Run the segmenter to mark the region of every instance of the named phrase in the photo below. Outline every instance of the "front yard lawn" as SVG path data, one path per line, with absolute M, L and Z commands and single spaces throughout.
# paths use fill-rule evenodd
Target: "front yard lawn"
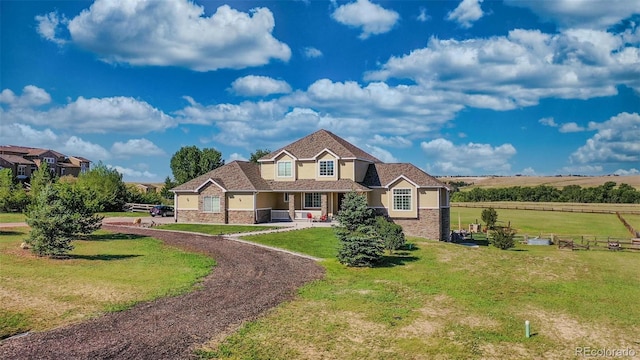
M 155 227 L 159 229 L 174 230 L 201 233 L 211 235 L 220 235 L 240 233 L 259 231 L 279 228 L 280 227 L 268 226 L 238 225 L 214 224 L 165 224 Z

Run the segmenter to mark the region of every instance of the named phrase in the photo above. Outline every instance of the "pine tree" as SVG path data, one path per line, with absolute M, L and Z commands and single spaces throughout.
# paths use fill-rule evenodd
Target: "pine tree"
M 384 249 L 384 245 L 377 233 L 376 229 L 375 218 L 372 209 L 368 208 L 365 195 L 358 194 L 352 191 L 345 196 L 340 211 L 336 217 L 340 224 L 334 229 L 341 245 L 337 257 L 340 262 L 348 266 L 373 266 L 382 259 Z

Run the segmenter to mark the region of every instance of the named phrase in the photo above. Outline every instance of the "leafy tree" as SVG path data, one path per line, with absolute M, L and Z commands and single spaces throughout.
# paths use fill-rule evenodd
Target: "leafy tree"
M 376 230 L 375 219 L 372 209 L 368 209 L 365 195 L 358 194 L 352 191 L 346 194 L 340 210 L 336 217 L 339 221 L 339 225 L 335 227 L 336 235 L 340 241 L 340 246 L 337 257 L 340 262 L 348 266 L 372 266 L 381 260 L 384 249 L 384 245 Z
M 384 247 L 388 250 L 390 254 L 395 250 L 400 249 L 405 243 L 405 238 L 402 227 L 399 225 L 394 223 L 379 215 L 376 219 L 377 232 L 384 243 Z
M 175 180 L 178 184 L 182 184 L 200 175 L 204 174 L 225 164 L 220 152 L 213 148 L 205 149 L 201 150 L 195 146 L 186 146 L 178 150 L 172 157 L 170 161 L 170 166 Z
M 89 171 L 79 175 L 76 184 L 77 188 L 84 193 L 85 201 L 91 210 L 96 212 L 107 211 L 121 211 L 124 204 L 127 198 L 127 189 L 125 184 L 122 179 L 122 175 L 115 169 L 111 169 L 100 162 Z
M 258 149 L 253 153 L 251 153 L 249 161 L 254 163 L 258 163 L 258 160 L 263 157 L 267 155 L 272 152 L 268 149 Z
M 53 181 L 48 163 L 42 162 L 39 168 L 31 174 L 30 183 L 30 195 L 32 199 L 37 198 L 41 190 Z
M 29 199 L 21 185 L 14 182 L 12 169 L 2 169 L 0 172 L 0 212 L 18 211 L 22 212 L 29 203 Z
M 485 222 L 486 225 L 488 229 L 492 229 L 497 221 L 498 217 L 498 215 L 495 209 L 491 207 L 490 208 L 484 209 L 483 210 L 481 214 L 481 218 L 483 222 Z
M 100 228 L 102 217 L 95 215 L 86 205 L 83 192 L 68 184 L 47 184 L 40 192 L 28 209 L 26 220 L 31 229 L 27 241 L 34 253 L 40 256 L 62 256 L 73 249 L 71 241 L 79 235 L 88 234 Z
M 506 250 L 515 246 L 515 242 L 514 237 L 516 233 L 515 229 L 509 228 L 499 227 L 495 227 L 491 237 L 489 239 L 490 244 L 502 250 Z
M 158 204 L 162 203 L 162 198 L 161 194 L 155 191 L 147 192 L 143 191 L 133 184 L 127 184 L 127 194 L 125 200 L 129 203 L 154 204 Z

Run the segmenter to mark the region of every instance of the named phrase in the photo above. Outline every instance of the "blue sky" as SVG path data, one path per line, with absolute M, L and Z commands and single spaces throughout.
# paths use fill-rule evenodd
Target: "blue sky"
M 469 175 L 640 174 L 640 0 L 369 1 L 187 1 L 183 0 L 1 1 L 0 144 L 42 147 L 103 162 L 121 171 L 126 181 L 157 182 L 170 175 L 169 159 L 181 146 L 213 147 L 221 151 L 225 160 L 245 159 L 259 147 L 273 150 L 320 128 L 328 129 L 386 162 L 410 162 L 434 175 Z

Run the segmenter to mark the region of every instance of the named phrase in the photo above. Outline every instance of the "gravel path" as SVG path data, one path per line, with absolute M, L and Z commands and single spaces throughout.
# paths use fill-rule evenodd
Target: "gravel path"
M 191 251 L 204 253 L 216 259 L 217 264 L 211 274 L 204 279 L 201 289 L 181 296 L 160 299 L 152 302 L 142 303 L 127 311 L 109 314 L 81 323 L 48 331 L 5 340 L 0 343 L 0 359 L 191 359 L 193 349 L 214 337 L 223 335 L 242 322 L 255 319 L 269 309 L 293 297 L 297 288 L 309 281 L 321 278 L 324 274 L 323 268 L 311 260 L 239 242 L 217 237 L 105 225 L 104 229 L 113 231 L 151 236 L 162 240 L 167 244 Z

